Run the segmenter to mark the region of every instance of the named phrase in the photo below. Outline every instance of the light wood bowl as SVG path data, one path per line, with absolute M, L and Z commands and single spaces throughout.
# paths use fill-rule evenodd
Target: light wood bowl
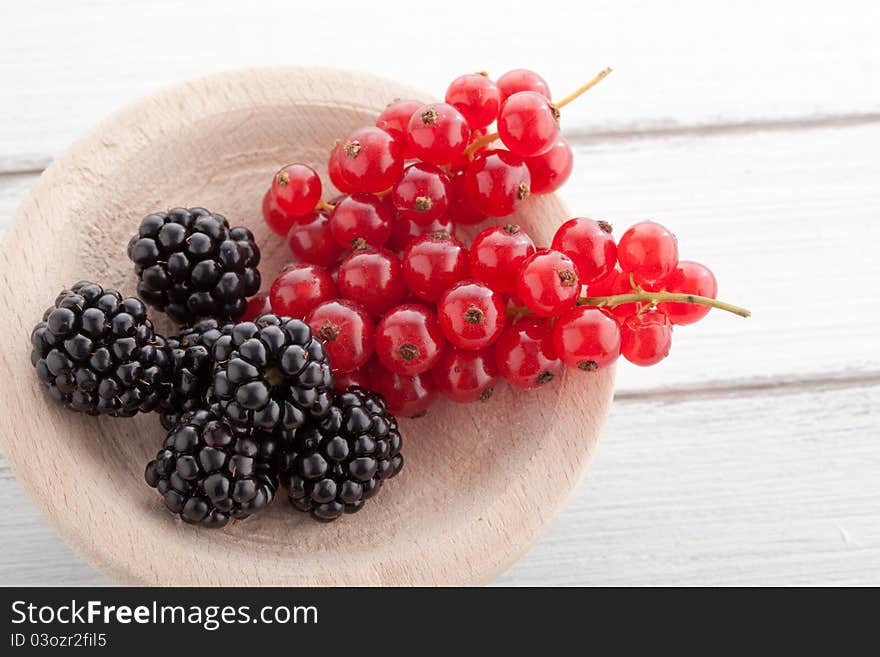
M 269 233 L 260 218 L 261 196 L 274 171 L 289 160 L 315 164 L 323 176 L 329 146 L 353 128 L 371 124 L 382 107 L 394 98 L 419 97 L 417 92 L 385 79 L 330 70 L 271 68 L 223 73 L 174 87 L 118 112 L 73 145 L 47 169 L 11 222 L 1 252 L 3 348 L 0 352 L 0 433 L 4 452 L 18 478 L 47 519 L 78 552 L 119 583 L 157 585 L 467 585 L 487 582 L 513 562 L 562 506 L 591 458 L 612 397 L 613 370 L 594 375 L 571 372 L 540 391 L 524 394 L 501 384 L 487 403 L 462 405 L 439 401 L 423 419 L 401 421 L 407 467 L 358 513 L 325 526 L 289 508 L 282 494 L 269 511 L 218 531 L 189 527 L 165 511 L 159 496 L 143 482 L 144 465 L 159 448 L 165 434 L 153 414 L 130 419 L 96 418 L 73 414 L 53 403 L 38 384 L 29 360 L 31 329 L 62 288 L 86 278 L 134 295 L 135 280 L 125 244 L 144 214 L 178 205 L 209 207 L 254 230 L 264 256 L 261 267 L 265 289 L 290 257 L 283 240 Z M 514 219 L 545 245 L 568 212 L 556 197 L 531 198 Z M 154 318 L 160 331 L 171 328 L 158 313 Z

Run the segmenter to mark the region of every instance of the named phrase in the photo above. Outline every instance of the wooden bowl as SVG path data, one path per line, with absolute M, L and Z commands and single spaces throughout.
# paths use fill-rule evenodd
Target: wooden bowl
M 353 128 L 371 124 L 382 107 L 394 98 L 419 97 L 418 93 L 390 80 L 333 70 L 270 68 L 223 73 L 170 88 L 117 113 L 77 142 L 45 171 L 7 229 L 0 265 L 3 303 L 0 387 L 2 448 L 19 480 L 59 533 L 83 556 L 120 583 L 158 585 L 464 585 L 488 582 L 516 559 L 562 506 L 592 455 L 612 397 L 613 371 L 592 375 L 571 372 L 538 392 L 522 393 L 500 384 L 489 402 L 463 405 L 439 401 L 425 418 L 401 421 L 407 467 L 358 513 L 326 526 L 292 510 L 281 495 L 270 511 L 215 531 L 185 525 L 165 511 L 158 495 L 143 482 L 144 465 L 157 451 L 165 435 L 154 414 L 131 419 L 97 418 L 73 414 L 52 402 L 38 383 L 30 363 L 29 332 L 61 289 L 86 278 L 134 295 L 135 281 L 125 244 L 144 214 L 179 205 L 209 207 L 254 230 L 262 249 L 264 289 L 290 259 L 284 240 L 268 232 L 261 219 L 261 197 L 274 171 L 289 160 L 315 164 L 323 176 L 329 147 Z M 545 245 L 568 212 L 556 197 L 531 198 L 514 220 Z M 162 316 L 154 315 L 159 332 L 171 329 Z

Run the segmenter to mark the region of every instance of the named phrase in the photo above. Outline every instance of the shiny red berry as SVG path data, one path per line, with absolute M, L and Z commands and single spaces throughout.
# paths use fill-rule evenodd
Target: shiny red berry
M 335 372 L 333 377 L 334 381 L 334 389 L 339 392 L 344 392 L 350 387 L 355 386 L 370 390 L 371 388 L 371 383 L 368 371 L 369 364 L 351 372 Z
M 517 69 L 508 72 L 501 76 L 496 82 L 500 92 L 502 104 L 509 96 L 519 92 L 528 91 L 539 93 L 549 100 L 551 97 L 549 86 L 543 77 L 533 71 L 525 69 Z
M 556 353 L 567 366 L 590 372 L 606 367 L 615 361 L 620 353 L 621 338 L 619 325 L 611 316 L 596 308 L 581 306 L 569 310 L 557 318 L 552 335 L 553 346 Z
M 470 269 L 472 277 L 484 283 L 494 290 L 504 294 L 515 294 L 519 271 L 524 261 L 536 251 L 535 246 L 531 238 L 515 224 L 507 224 L 503 226 L 493 226 L 482 231 L 473 241 L 470 253 Z
M 690 261 L 680 261 L 674 271 L 662 281 L 662 285 L 665 290 L 672 293 L 681 293 L 714 298 L 717 294 L 717 282 L 713 273 L 702 264 Z M 660 303 L 657 308 L 667 314 L 672 324 L 683 325 L 691 324 L 705 317 L 712 308 L 696 304 L 674 303 Z
M 364 369 L 369 383 L 366 387 L 379 393 L 386 399 L 389 411 L 401 417 L 419 417 L 425 414 L 427 409 L 436 397 L 436 387 L 429 372 L 418 375 L 408 376 L 395 373 L 385 367 L 374 358 Z
M 244 313 L 238 321 L 241 322 L 247 322 L 252 321 L 265 314 L 273 312 L 268 294 L 257 294 L 249 299 Z
M 286 214 L 279 207 L 271 189 L 268 189 L 264 195 L 262 203 L 262 212 L 264 220 L 271 231 L 279 235 L 285 236 L 297 219 Z
M 511 385 L 521 389 L 534 389 L 547 384 L 561 373 L 563 364 L 557 356 L 553 346 L 550 326 L 546 320 L 530 317 L 526 317 L 506 329 L 495 344 L 495 354 L 500 373 Z
M 337 275 L 337 287 L 341 297 L 357 302 L 371 315 L 378 316 L 403 301 L 407 291 L 403 278 L 401 263 L 395 253 L 383 248 L 362 250 L 353 252 L 340 263 Z
M 298 220 L 291 228 L 287 236 L 287 242 L 291 251 L 300 261 L 325 266 L 330 266 L 338 260 L 342 253 L 341 247 L 333 240 L 329 227 L 329 216 L 323 212 L 315 212 L 307 217 Z
M 367 246 L 378 247 L 383 246 L 390 237 L 395 216 L 393 209 L 387 200 L 368 193 L 355 193 L 338 201 L 330 215 L 330 232 L 337 244 L 346 249 L 361 249 Z
M 467 196 L 465 188 L 465 171 L 460 171 L 451 178 L 450 201 L 447 214 L 457 225 L 476 225 L 483 222 L 487 216 L 475 209 L 471 204 Z
M 526 259 L 521 266 L 517 282 L 517 296 L 537 317 L 549 317 L 557 315 L 573 306 L 578 298 L 581 289 L 577 269 L 573 261 L 566 254 L 553 250 L 540 250 Z
M 313 332 L 322 342 L 329 356 L 333 373 L 353 372 L 363 366 L 369 359 L 373 352 L 375 336 L 375 326 L 370 316 L 356 303 L 341 299 L 335 299 L 321 304 L 314 308 L 306 320 Z
M 322 266 L 310 264 L 300 264 L 286 267 L 271 285 L 269 296 L 271 306 L 276 314 L 299 319 L 305 318 L 316 306 L 337 296 L 336 286 L 328 270 Z
M 552 248 L 569 256 L 575 262 L 581 284 L 589 285 L 607 276 L 614 268 L 617 258 L 617 248 L 612 233 L 612 227 L 609 223 L 586 218 L 574 218 L 562 224 L 553 237 Z
M 500 92 L 496 84 L 484 74 L 466 74 L 455 79 L 448 87 L 445 98 L 446 102 L 456 108 L 464 116 L 472 130 L 486 127 L 496 120 L 500 108 L 501 100 Z
M 534 157 L 548 151 L 556 142 L 559 136 L 559 111 L 547 98 L 537 92 L 523 91 L 512 95 L 503 104 L 498 118 L 497 129 L 500 139 L 510 151 L 524 158 Z
M 397 141 L 388 133 L 378 128 L 371 126 L 355 130 L 339 145 L 340 151 L 337 155 L 338 174 L 353 191 L 373 193 L 380 192 L 390 188 L 402 173 L 404 157 L 402 143 Z
M 422 226 L 411 220 L 399 216 L 395 221 L 392 228 L 392 234 L 387 244 L 388 248 L 398 251 L 404 250 L 412 241 L 420 236 L 436 232 L 445 232 L 451 235 L 455 234 L 455 226 L 448 214 L 435 220 L 426 226 Z
M 470 137 L 470 129 L 465 118 L 457 109 L 445 103 L 431 103 L 423 106 L 414 112 L 409 121 L 407 143 L 410 152 L 413 156 L 431 164 L 440 165 L 449 163 L 461 156 L 468 144 Z
M 536 195 L 549 194 L 559 189 L 569 178 L 573 168 L 574 158 L 573 152 L 567 141 L 562 137 L 558 137 L 550 149 L 543 153 L 525 160 L 531 176 L 531 193 Z
M 433 311 L 427 306 L 419 304 L 404 304 L 393 309 L 384 315 L 377 326 L 375 348 L 377 356 L 383 365 L 397 374 L 411 376 L 425 372 L 435 365 L 445 347 L 443 336 Z
M 422 107 L 424 103 L 420 101 L 410 100 L 399 100 L 387 106 L 378 117 L 375 126 L 390 134 L 393 138 L 402 144 L 406 144 L 408 124 L 414 112 Z
M 449 207 L 451 191 L 451 183 L 449 177 L 439 168 L 429 164 L 418 162 L 407 167 L 398 181 L 394 185 L 391 197 L 398 216 L 410 219 L 421 225 L 429 224 L 443 215 Z
M 476 211 L 486 216 L 501 217 L 509 215 L 529 196 L 531 178 L 528 168 L 522 158 L 507 151 L 494 149 L 477 155 L 464 172 L 464 186 L 467 200 Z
M 431 373 L 438 391 L 455 402 L 464 403 L 489 400 L 499 377 L 498 367 L 495 361 L 494 349 L 490 347 L 478 350 L 468 350 L 452 347 L 446 350 Z
M 322 186 L 318 173 L 310 166 L 295 163 L 284 166 L 275 174 L 270 190 L 279 208 L 289 216 L 300 217 L 305 216 L 313 212 L 321 198 Z
M 336 144 L 331 150 L 328 160 L 328 174 L 331 182 L 341 193 L 346 194 L 357 191 L 354 185 L 348 182 L 345 175 L 345 172 L 342 167 L 344 153 L 342 148 L 344 144 L 342 140 L 337 140 Z
M 672 232 L 660 224 L 646 220 L 631 227 L 620 238 L 617 251 L 618 262 L 625 273 L 633 272 L 638 282 L 652 283 L 664 279 L 674 271 L 678 263 L 678 251 L 677 240 Z
M 632 363 L 641 366 L 649 366 L 657 364 L 669 354 L 672 336 L 672 326 L 667 315 L 659 311 L 654 310 L 629 317 L 620 327 L 621 341 L 620 349 L 623 356 Z
M 506 324 L 506 301 L 502 296 L 484 284 L 473 280 L 466 280 L 458 283 L 444 293 L 438 303 L 437 312 L 439 323 L 444 335 L 454 346 L 470 350 L 481 349 L 490 345 L 499 337 Z
M 436 302 L 444 292 L 454 284 L 468 277 L 468 251 L 462 242 L 442 230 L 424 235 L 411 242 L 405 251 L 402 259 L 404 279 L 409 290 L 421 300 Z

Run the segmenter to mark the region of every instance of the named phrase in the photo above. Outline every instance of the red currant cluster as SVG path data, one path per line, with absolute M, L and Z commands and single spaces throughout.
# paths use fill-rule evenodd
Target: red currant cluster
M 714 300 L 717 285 L 711 271 L 696 263 L 679 262 L 675 237 L 663 227 L 650 221 L 631 227 L 616 244 L 607 223 L 577 217 L 560 226 L 550 248 L 538 249 L 526 233 L 514 224 L 492 226 L 477 235 L 469 249 L 454 235 L 455 225 L 472 225 L 511 214 L 529 195 L 554 192 L 567 180 L 573 165 L 572 150 L 559 133 L 559 109 L 601 80 L 609 69 L 555 105 L 546 82 L 534 72 L 517 69 L 493 81 L 483 73 L 460 76 L 449 86 L 444 104 L 397 100 L 379 115 L 375 126 L 360 128 L 335 144 L 327 161 L 331 182 L 343 195 L 327 204 L 318 174 L 304 163 L 285 166 L 276 174 L 263 200 L 263 214 L 271 230 L 287 236 L 288 245 L 300 264 L 287 267 L 274 282 L 268 297 L 254 297 L 245 318 L 268 312 L 305 318 L 327 347 L 339 388 L 357 384 L 385 395 L 391 411 L 407 416 L 422 414 L 438 391 L 456 402 L 486 400 L 501 377 L 517 388 L 532 389 L 548 383 L 567 365 L 586 371 L 600 370 L 622 354 L 637 365 L 654 365 L 669 353 L 672 324 L 687 324 L 702 318 L 711 306 L 733 308 Z M 490 148 L 497 139 L 507 148 Z

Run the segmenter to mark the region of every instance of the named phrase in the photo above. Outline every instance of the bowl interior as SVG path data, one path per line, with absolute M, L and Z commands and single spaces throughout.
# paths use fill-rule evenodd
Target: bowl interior
M 126 583 L 191 585 L 474 584 L 490 580 L 522 552 L 570 494 L 592 452 L 612 395 L 613 372 L 590 375 L 571 372 L 542 390 L 525 394 L 500 384 L 488 402 L 464 405 L 439 401 L 424 418 L 401 421 L 407 467 L 358 513 L 324 526 L 290 509 L 281 495 L 269 511 L 216 532 L 186 526 L 165 512 L 158 495 L 143 483 L 143 466 L 157 451 L 165 435 L 154 415 L 125 419 L 79 417 L 55 406 L 39 387 L 29 362 L 29 331 L 60 289 L 86 277 L 133 295 L 136 282 L 124 249 L 143 214 L 175 206 L 206 206 L 253 230 L 261 247 L 264 290 L 291 259 L 283 239 L 271 234 L 260 219 L 261 197 L 274 170 L 288 161 L 316 164 L 324 180 L 326 156 L 334 140 L 371 121 L 388 101 L 417 94 L 388 80 L 327 70 L 278 68 L 225 73 L 175 87 L 117 113 L 78 142 L 45 172 L 7 231 L 0 270 L 4 281 L 6 348 L 0 352 L 0 389 L 8 409 L 0 418 L 3 449 L 23 485 L 68 542 L 113 578 Z M 514 219 L 544 245 L 567 212 L 556 197 L 531 198 Z M 160 333 L 172 327 L 161 316 L 153 315 Z

